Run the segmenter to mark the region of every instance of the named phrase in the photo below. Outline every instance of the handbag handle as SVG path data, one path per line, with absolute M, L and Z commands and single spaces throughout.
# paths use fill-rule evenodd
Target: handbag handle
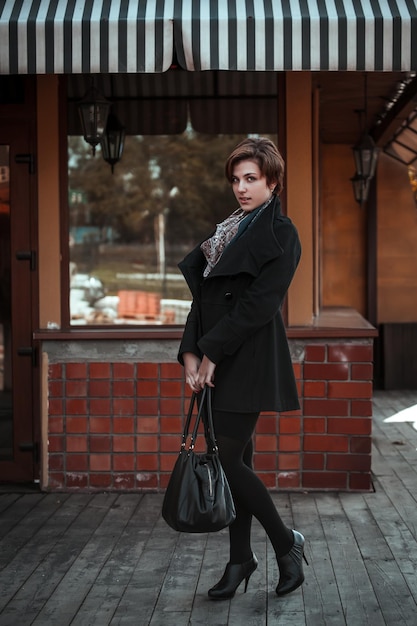
M 197 433 L 201 420 L 203 421 L 205 438 L 206 439 L 207 449 L 212 451 L 214 453 L 218 453 L 218 450 L 215 438 L 212 414 L 212 405 L 211 388 L 206 386 L 202 390 L 197 414 L 191 435 L 190 444 L 188 450 L 191 451 L 194 449 L 197 437 Z M 195 403 L 199 394 L 193 392 L 190 402 L 189 408 L 182 436 L 181 450 L 185 450 L 186 446 L 186 442 L 189 435 L 190 427 Z M 207 411 L 203 411 L 205 407 Z
M 193 413 L 194 407 L 198 394 L 193 391 L 191 398 L 187 416 L 182 436 L 181 450 L 184 450 L 186 447 L 186 442 L 189 435 L 190 426 Z M 194 428 L 191 435 L 191 439 L 189 449 L 190 451 L 194 448 L 197 435 L 197 431 L 201 420 L 201 415 L 206 394 L 206 388 L 204 388 L 202 392 L 201 401 L 199 407 L 197 416 L 195 422 Z
M 218 448 L 215 436 L 212 408 L 212 391 L 210 387 L 207 387 L 206 402 L 206 406 L 207 410 L 202 416 L 204 426 L 204 430 L 207 447 L 212 453 L 218 454 Z

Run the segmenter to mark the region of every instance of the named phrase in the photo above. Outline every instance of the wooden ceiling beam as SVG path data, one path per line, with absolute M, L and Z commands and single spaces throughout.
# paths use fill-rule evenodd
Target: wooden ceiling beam
M 382 147 L 387 144 L 401 125 L 417 107 L 417 76 L 407 83 L 401 93 L 399 93 L 398 97 L 392 100 L 392 106 L 386 110 L 386 112 L 382 118 L 380 123 L 375 125 L 369 132 L 377 145 Z

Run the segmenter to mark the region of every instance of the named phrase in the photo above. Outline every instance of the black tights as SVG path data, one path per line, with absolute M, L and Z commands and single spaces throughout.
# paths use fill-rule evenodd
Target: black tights
M 289 552 L 293 544 L 293 534 L 290 529 L 285 526 L 278 513 L 268 490 L 253 470 L 252 462 L 253 450 L 252 437 L 259 413 L 249 413 L 239 414 L 214 411 L 214 427 L 221 461 L 234 498 L 237 514 L 236 521 L 229 527 L 230 543 L 230 563 L 242 563 L 249 560 L 252 556 L 250 539 L 252 515 L 256 517 L 265 530 L 271 542 L 277 557 L 283 556 Z

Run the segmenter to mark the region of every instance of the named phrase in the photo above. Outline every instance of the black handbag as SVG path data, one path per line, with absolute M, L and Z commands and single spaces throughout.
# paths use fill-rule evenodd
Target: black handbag
M 197 413 L 188 450 L 186 446 L 195 403 L 197 399 L 197 394 L 193 393 L 182 437 L 181 449 L 173 469 L 164 497 L 162 509 L 162 516 L 169 526 L 178 531 L 192 533 L 200 533 L 213 532 L 223 529 L 232 523 L 236 517 L 235 507 L 229 485 L 221 465 L 214 433 L 211 402 L 211 387 L 206 387 L 202 390 Z M 201 420 L 203 420 L 207 449 L 206 453 L 196 453 L 194 449 L 197 436 L 197 431 Z

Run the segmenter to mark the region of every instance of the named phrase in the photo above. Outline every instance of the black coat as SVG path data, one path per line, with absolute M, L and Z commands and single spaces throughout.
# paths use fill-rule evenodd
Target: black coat
M 289 219 L 281 214 L 280 202 L 277 197 L 259 216 L 236 241 L 230 243 L 207 278 L 202 279 L 206 261 L 199 245 L 187 255 L 179 265 L 193 296 L 193 303 L 186 323 L 178 357 L 183 365 L 183 352 L 192 352 L 200 357 L 204 354 L 215 363 L 213 405 L 215 409 L 234 412 L 283 411 L 298 409 L 299 405 L 294 375 L 281 309 L 283 301 L 299 261 L 301 248 L 297 230 Z

